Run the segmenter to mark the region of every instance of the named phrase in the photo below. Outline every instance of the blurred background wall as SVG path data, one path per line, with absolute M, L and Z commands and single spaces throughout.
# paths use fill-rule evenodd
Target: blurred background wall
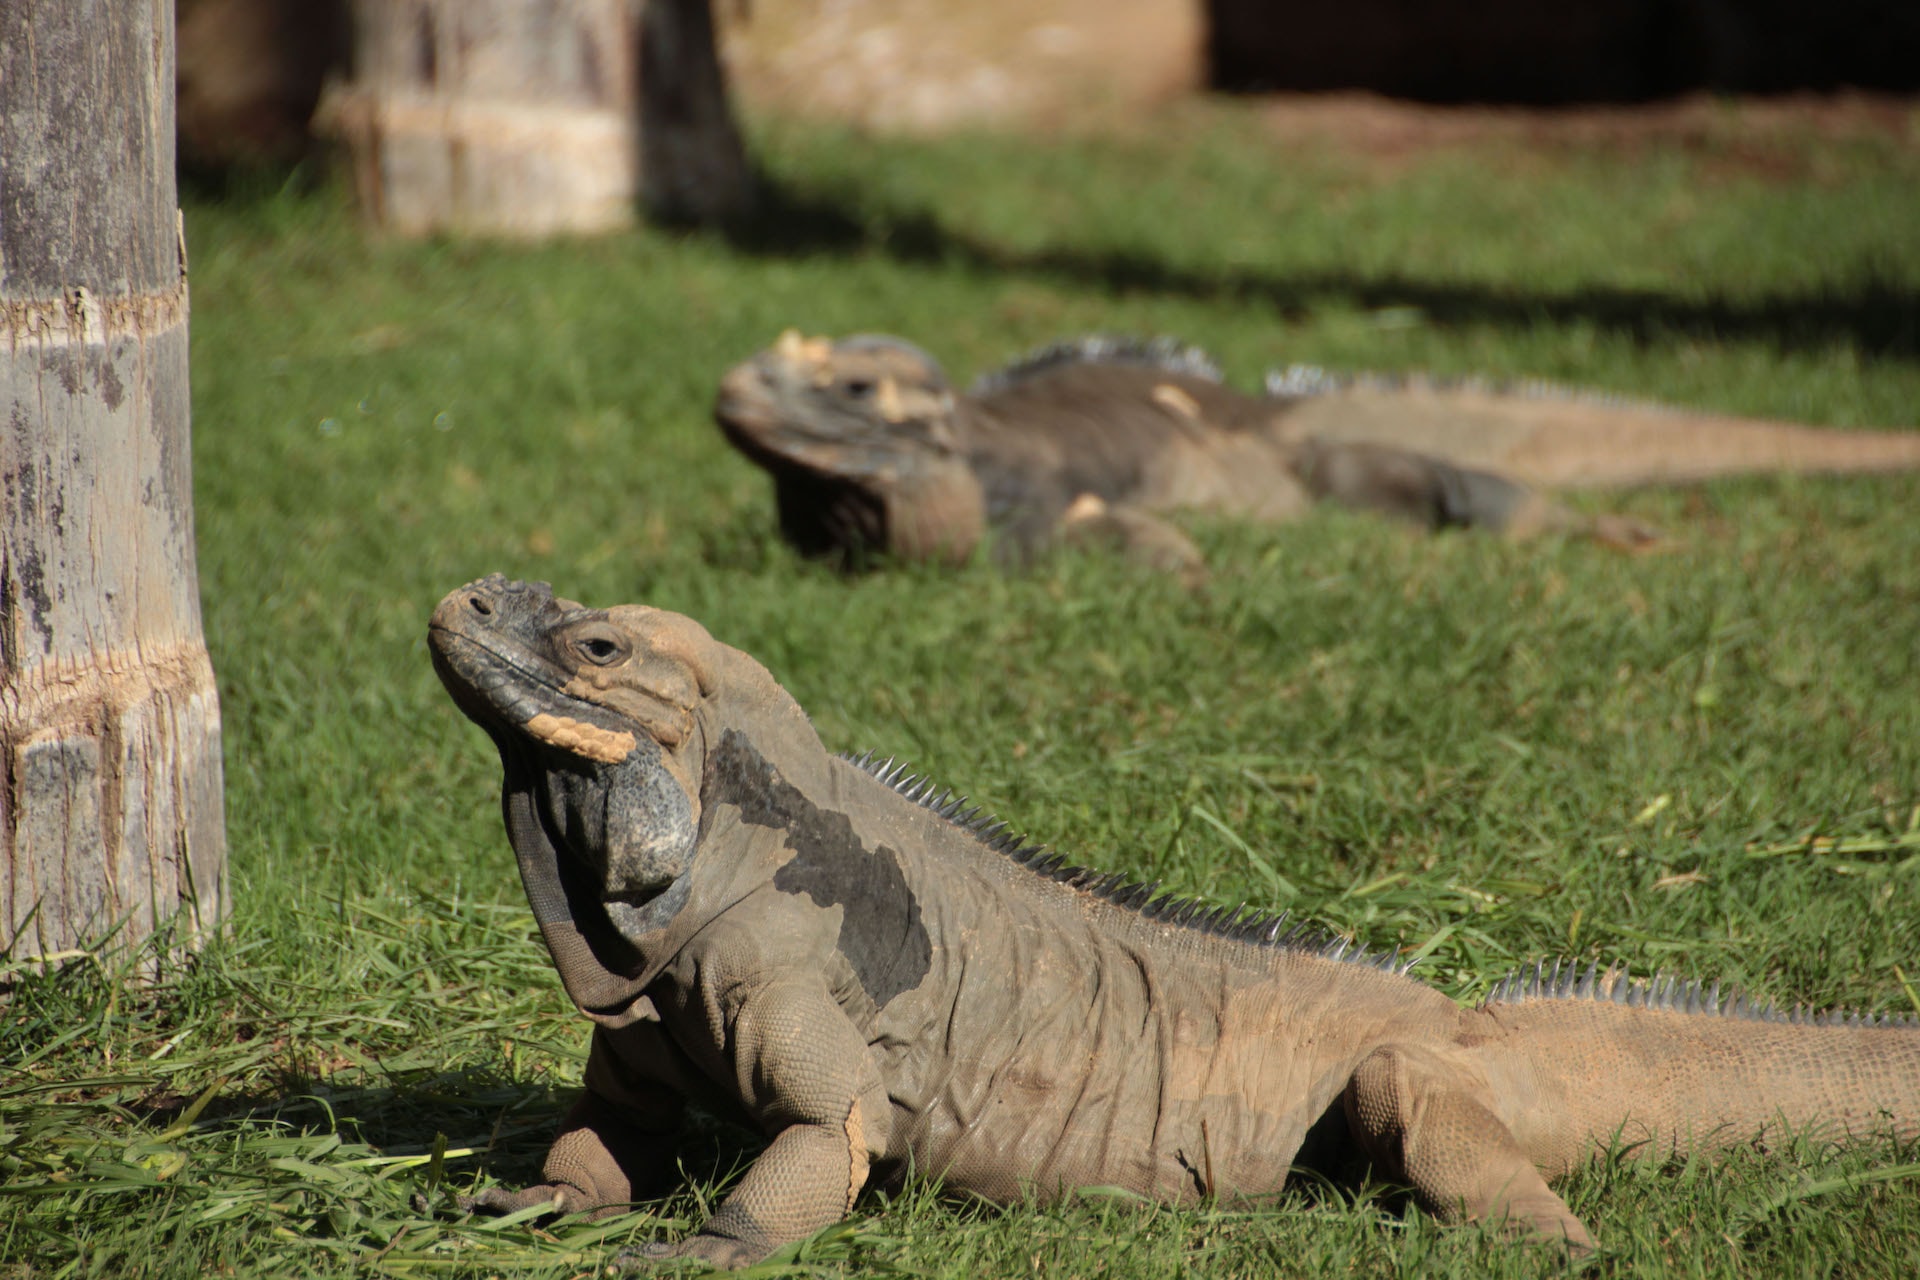
M 1335 5 L 1294 0 L 1207 0 L 1209 80 L 1213 87 L 1233 91 L 1361 89 L 1433 102 L 1484 102 L 1546 105 L 1650 100 L 1696 90 L 1762 94 L 1847 87 L 1904 91 L 1920 87 L 1920 0 L 1447 0 L 1345 0 Z
M 1920 0 L 1345 0 L 1337 5 L 1291 0 L 862 0 L 719 0 L 712 7 L 719 52 L 735 95 L 762 110 L 851 121 L 883 130 L 929 131 L 967 124 L 1037 126 L 1150 104 L 1204 87 L 1234 92 L 1362 90 L 1426 101 L 1548 105 L 1644 101 L 1700 90 L 1757 95 L 1848 87 L 1893 91 L 1920 90 Z M 351 74 L 349 0 L 178 0 L 181 159 L 190 171 L 298 158 L 309 145 L 309 123 L 326 78 Z

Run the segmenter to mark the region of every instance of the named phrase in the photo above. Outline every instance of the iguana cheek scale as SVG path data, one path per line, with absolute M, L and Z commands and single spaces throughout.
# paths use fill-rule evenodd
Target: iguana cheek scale
M 590 724 L 542 712 L 533 716 L 523 726 L 530 735 L 548 744 L 599 762 L 613 764 L 624 760 L 634 749 L 636 740 L 632 733 L 607 731 Z
M 501 750 L 506 823 L 534 913 L 570 998 L 597 1023 L 582 1097 L 549 1154 L 544 1185 L 477 1197 L 482 1206 L 603 1211 L 664 1189 L 673 1175 L 673 1134 L 686 1103 L 760 1128 L 770 1143 L 699 1233 L 658 1251 L 740 1266 L 845 1216 L 860 1187 L 921 1171 L 952 1191 L 1002 1201 L 1110 1185 L 1171 1203 L 1273 1197 L 1294 1165 L 1358 1153 L 1444 1218 L 1489 1219 L 1562 1248 L 1588 1249 L 1592 1237 L 1547 1182 L 1614 1145 L 1656 1157 L 1802 1132 L 1840 1139 L 1920 1136 L 1920 1028 L 1908 1021 L 1780 1014 L 1694 983 L 1544 966 L 1499 983 L 1482 1006 L 1467 1009 L 1407 976 L 1399 962 L 1267 917 L 1182 900 L 1070 865 L 896 766 L 828 754 L 799 708 L 761 666 L 679 615 L 630 606 L 603 612 L 556 601 L 548 587 L 493 577 L 452 592 L 434 612 L 429 643 L 447 689 Z M 525 732 L 533 711 L 633 735 L 635 747 L 619 762 L 599 761 Z M 568 637 L 582 627 L 625 646 L 590 678 Z M 647 725 L 679 725 L 669 747 Z

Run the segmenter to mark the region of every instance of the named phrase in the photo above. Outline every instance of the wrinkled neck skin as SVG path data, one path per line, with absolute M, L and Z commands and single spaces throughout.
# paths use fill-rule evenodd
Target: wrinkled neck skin
M 592 760 L 483 721 L 498 747 L 503 771 L 502 814 L 529 903 L 570 999 L 587 1015 L 613 1026 L 630 1021 L 649 978 L 650 954 L 687 897 L 694 855 L 697 810 L 657 741 L 641 736 L 624 759 L 615 763 Z
M 887 496 L 887 550 L 901 560 L 961 564 L 971 556 L 985 532 L 985 506 L 983 488 L 971 469 L 957 459 L 944 458 L 896 481 Z
M 553 837 L 560 866 L 605 867 L 609 890 L 599 901 L 614 950 L 634 957 L 621 1012 L 612 1018 L 584 1009 L 597 1020 L 615 1027 L 644 1014 L 637 998 L 709 923 L 768 882 L 793 853 L 777 831 L 732 828 L 725 839 L 708 841 L 708 819 L 720 808 L 736 804 L 738 779 L 717 766 L 716 748 L 730 734 L 744 737 L 780 775 L 808 793 L 823 785 L 831 759 L 801 708 L 757 661 L 742 653 L 715 644 L 713 657 L 714 686 L 692 710 L 692 726 L 675 750 L 650 757 L 644 737 L 625 762 L 576 774 L 552 768 L 540 793 L 541 829 Z M 639 890 L 623 900 L 616 885 Z
M 664 753 L 652 739 L 641 739 L 623 762 L 609 765 L 522 741 L 501 743 L 504 815 L 511 842 L 521 860 L 558 866 L 562 885 L 578 883 L 588 891 L 620 941 L 604 938 L 610 961 L 627 960 L 620 943 L 633 950 L 668 921 L 685 898 L 697 815 L 689 797 L 665 766 Z

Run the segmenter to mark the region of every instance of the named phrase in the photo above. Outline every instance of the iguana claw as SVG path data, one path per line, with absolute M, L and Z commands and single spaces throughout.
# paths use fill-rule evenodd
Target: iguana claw
M 510 1213 L 550 1201 L 552 1213 L 559 1214 L 575 1211 L 569 1204 L 577 1204 L 581 1194 L 576 1188 L 549 1186 L 536 1186 L 513 1192 L 501 1187 L 488 1188 L 476 1195 L 452 1193 L 447 1197 L 453 1209 L 462 1214 L 471 1214 L 479 1212 Z M 412 1206 L 417 1213 L 430 1214 L 434 1209 L 434 1199 L 429 1193 L 417 1192 L 411 1198 Z

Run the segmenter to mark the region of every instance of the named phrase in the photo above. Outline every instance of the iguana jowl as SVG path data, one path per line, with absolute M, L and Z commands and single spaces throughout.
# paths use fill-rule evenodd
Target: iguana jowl
M 854 557 L 878 551 L 905 559 L 964 559 L 991 529 L 1001 554 L 1019 560 L 1056 541 L 1100 541 L 1161 567 L 1195 570 L 1199 552 L 1163 515 L 1192 508 L 1269 523 L 1297 519 L 1318 500 L 1381 511 L 1426 525 L 1482 527 L 1518 536 L 1556 529 L 1632 545 L 1653 536 L 1645 526 L 1616 516 L 1583 517 L 1547 497 L 1551 490 L 1680 482 L 1739 472 L 1881 470 L 1920 467 L 1920 433 L 1834 431 L 1623 403 L 1547 389 L 1508 391 L 1415 379 L 1340 378 L 1298 368 L 1269 380 L 1269 394 L 1254 397 L 1227 388 L 1204 355 L 1162 340 L 1087 339 L 1058 345 L 978 382 L 969 394 L 956 396 L 935 358 L 902 339 L 878 335 L 805 340 L 791 330 L 774 346 L 725 374 L 714 411 L 726 438 L 773 477 L 782 531 L 804 553 Z
M 1623 976 L 1553 972 L 1505 981 L 1481 1008 L 1462 1008 L 1386 959 L 1071 867 L 892 768 L 827 753 L 802 711 L 761 666 L 682 616 L 641 606 L 593 610 L 496 575 L 453 591 L 434 611 L 429 638 L 435 666 L 456 702 L 499 746 L 506 824 L 533 910 L 569 997 L 596 1024 L 582 1099 L 546 1158 L 547 1185 L 479 1197 L 492 1208 L 602 1209 L 662 1190 L 678 1112 L 687 1101 L 761 1129 L 771 1142 L 702 1230 L 664 1252 L 741 1265 L 846 1215 L 863 1186 L 919 1169 L 952 1190 L 998 1200 L 1115 1185 L 1168 1201 L 1274 1195 L 1307 1138 L 1357 1149 L 1442 1216 L 1493 1219 L 1584 1249 L 1589 1233 L 1546 1183 L 1616 1141 L 1656 1153 L 1737 1144 L 1781 1123 L 1838 1137 L 1920 1133 L 1920 1026 L 1785 1018 L 1688 983 L 1629 984 Z

